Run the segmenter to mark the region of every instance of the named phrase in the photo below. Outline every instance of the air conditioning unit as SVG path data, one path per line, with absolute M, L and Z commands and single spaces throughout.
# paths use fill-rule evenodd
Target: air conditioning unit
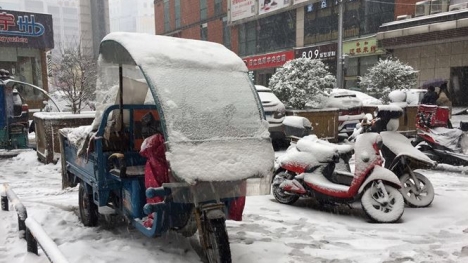
M 418 17 L 428 15 L 430 14 L 430 9 L 431 1 L 427 0 L 428 1 L 424 1 L 416 2 L 415 7 L 415 17 Z
M 400 15 L 399 16 L 398 15 L 396 19 L 397 21 L 409 19 L 413 17 L 410 15 Z
M 451 5 L 449 7 L 449 11 L 453 11 L 457 10 L 468 9 L 468 2 L 464 2 L 466 3 L 462 3 Z
M 431 3 L 431 9 L 430 13 L 433 14 L 444 12 L 448 12 L 449 0 L 432 0 Z

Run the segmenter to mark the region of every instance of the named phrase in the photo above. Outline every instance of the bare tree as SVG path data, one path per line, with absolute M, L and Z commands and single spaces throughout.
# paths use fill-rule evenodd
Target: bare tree
M 70 104 L 71 109 L 73 113 L 80 113 L 83 108 L 94 96 L 97 73 L 97 61 L 94 59 L 93 54 L 84 54 L 80 45 L 81 44 L 70 44 L 64 48 L 59 47 L 59 52 L 53 54 L 50 69 L 50 77 L 52 77 L 52 82 L 55 88 L 63 93 L 63 95 Z

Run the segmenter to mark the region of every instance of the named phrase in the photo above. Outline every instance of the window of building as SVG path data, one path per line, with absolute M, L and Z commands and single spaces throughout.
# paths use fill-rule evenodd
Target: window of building
M 223 0 L 215 0 L 215 15 L 218 15 L 222 14 L 223 10 L 222 5 Z
M 344 39 L 358 37 L 368 34 L 373 34 L 377 32 L 381 24 L 394 21 L 394 6 L 381 1 L 343 1 L 344 6 L 343 27 L 343 35 Z M 327 1 L 327 8 L 321 8 L 322 0 L 311 7 L 307 6 L 304 7 L 305 14 L 304 21 L 304 45 L 311 45 L 323 42 L 332 41 L 337 39 L 338 29 L 338 7 L 335 2 Z
M 170 27 L 170 11 L 169 0 L 164 0 L 163 4 L 164 8 L 164 31 L 167 32 L 171 30 Z
M 256 21 L 253 21 L 240 25 L 239 30 L 239 53 L 241 56 L 248 55 L 252 55 L 256 53 L 256 48 L 257 44 L 256 37 L 257 39 Z
M 232 48 L 231 43 L 231 28 L 227 23 L 227 17 L 224 17 L 223 20 L 223 42 L 224 46 L 230 49 Z
M 207 0 L 200 0 L 200 20 L 206 20 L 207 18 Z
M 181 26 L 181 21 L 180 10 L 181 12 L 180 0 L 175 0 L 175 24 L 176 28 L 180 28 Z
M 265 53 L 293 47 L 295 46 L 296 32 L 295 28 L 296 20 L 295 11 L 289 11 L 263 18 L 259 20 L 246 23 L 239 27 L 239 52 L 241 56 L 250 55 L 260 53 Z
M 208 40 L 208 30 L 207 23 L 205 23 L 200 26 L 200 39 L 203 40 Z

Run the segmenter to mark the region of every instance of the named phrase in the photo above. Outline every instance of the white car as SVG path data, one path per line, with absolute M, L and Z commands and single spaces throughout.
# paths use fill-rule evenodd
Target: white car
M 365 118 L 365 114 L 362 110 L 363 102 L 355 95 L 357 94 L 347 90 L 342 89 L 338 90 L 333 90 L 325 101 L 324 104 L 324 108 L 337 108 L 340 110 L 338 119 L 339 121 L 338 132 L 351 134 L 356 126 L 361 120 Z
M 255 85 L 256 90 L 262 103 L 263 109 L 267 120 L 269 124 L 269 128 L 270 136 L 272 140 L 285 139 L 284 129 L 283 125 L 283 121 L 285 117 L 286 110 L 284 105 L 276 96 L 272 91 L 272 90 L 264 86 L 260 85 Z

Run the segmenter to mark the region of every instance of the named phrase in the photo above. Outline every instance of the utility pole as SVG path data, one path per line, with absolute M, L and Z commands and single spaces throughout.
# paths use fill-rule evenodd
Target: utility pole
M 343 88 L 343 63 L 344 61 L 342 53 L 343 37 L 343 2 L 342 0 L 338 0 L 338 31 L 337 62 L 337 88 Z

